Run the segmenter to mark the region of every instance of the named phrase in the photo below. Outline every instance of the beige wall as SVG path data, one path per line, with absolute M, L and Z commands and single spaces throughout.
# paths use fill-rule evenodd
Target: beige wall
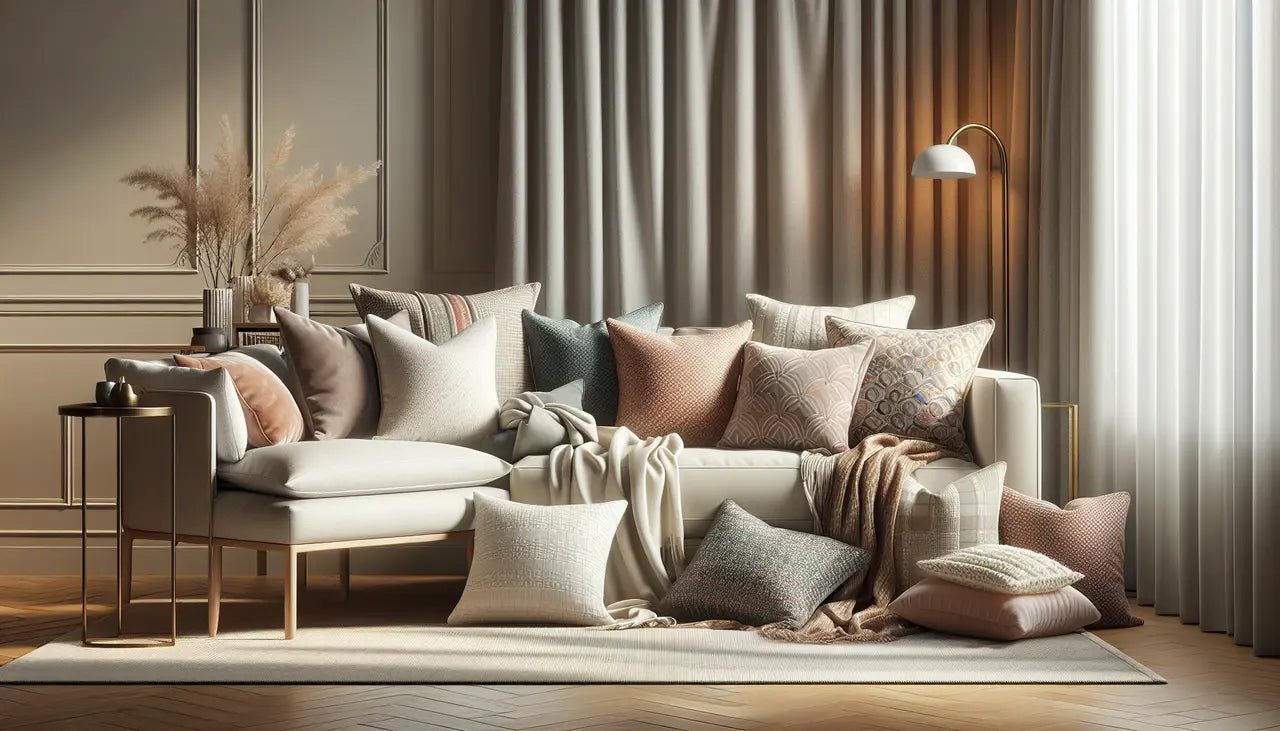
M 253 0 L 201 0 L 197 6 L 198 62 L 190 64 L 188 4 L 171 0 L 4 0 L 0 8 L 0 361 L 0 571 L 77 572 L 79 512 L 63 505 L 56 404 L 89 399 L 106 356 L 165 353 L 187 340 L 199 320 L 200 277 L 174 264 L 175 252 L 141 243 L 146 227 L 126 213 L 147 198 L 117 182 L 121 175 L 140 164 L 180 164 L 187 158 L 190 129 L 198 126 L 199 158 L 209 160 L 223 113 L 246 136 L 253 127 Z M 267 151 L 287 124 L 296 123 L 299 135 L 295 163 L 361 163 L 378 156 L 378 82 L 385 82 L 385 208 L 372 184 L 352 198 L 361 211 L 351 234 L 318 257 L 313 309 L 334 323 L 352 319 L 345 289 L 350 280 L 381 287 L 469 292 L 492 286 L 499 51 L 498 3 L 455 0 L 387 0 L 385 7 L 385 79 L 378 76 L 379 3 L 375 0 L 263 0 L 258 18 L 259 120 Z M 90 497 L 112 494 L 111 430 L 90 429 Z M 385 570 L 412 551 L 357 554 L 356 570 Z M 114 513 L 99 509 L 90 514 L 93 527 L 110 528 Z M 142 549 L 139 569 L 160 564 L 155 549 Z M 201 552 L 189 549 L 183 566 L 198 571 Z M 113 557 L 106 547 L 95 550 L 95 564 L 107 567 Z M 231 569 L 246 570 L 252 557 L 232 555 Z

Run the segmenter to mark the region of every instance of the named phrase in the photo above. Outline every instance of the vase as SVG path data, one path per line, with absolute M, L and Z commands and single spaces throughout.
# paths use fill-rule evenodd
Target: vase
M 202 327 L 207 328 L 221 328 L 224 332 L 228 343 L 232 336 L 234 291 L 230 288 L 212 288 L 202 290 Z
M 309 318 L 309 281 L 305 279 L 297 279 L 293 284 L 291 303 L 291 311 L 301 317 L 305 318 Z
M 251 296 L 255 277 L 244 275 L 234 277 L 232 281 L 233 301 L 233 323 L 240 323 L 249 322 L 249 311 L 251 304 Z
M 211 354 L 216 354 L 226 351 L 229 347 L 229 340 L 224 329 L 219 327 L 193 328 L 193 336 L 189 344 L 203 348 L 204 352 Z
M 255 323 L 274 323 L 276 320 L 274 312 L 274 306 L 270 304 L 252 304 L 249 309 L 248 322 Z

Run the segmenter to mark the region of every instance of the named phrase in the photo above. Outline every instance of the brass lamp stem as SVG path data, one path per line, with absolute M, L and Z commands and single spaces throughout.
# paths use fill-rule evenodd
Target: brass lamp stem
M 1001 276 L 1003 291 L 1000 313 L 1002 336 L 1002 368 L 1010 369 L 1010 340 L 1011 320 L 1010 293 L 1011 289 L 1009 201 L 1009 170 L 1007 149 L 998 135 L 989 127 L 976 123 L 967 123 L 958 128 L 949 136 L 947 144 L 954 145 L 959 135 L 967 130 L 974 129 L 982 131 L 994 141 L 1000 157 L 1002 176 L 1002 207 L 1003 221 L 1002 244 L 1002 271 Z M 988 309 L 995 314 L 995 280 L 993 276 L 988 295 Z

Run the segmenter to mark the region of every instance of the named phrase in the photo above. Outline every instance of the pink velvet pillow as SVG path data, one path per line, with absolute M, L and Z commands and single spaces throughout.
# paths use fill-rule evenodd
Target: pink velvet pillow
M 173 357 L 178 366 L 209 371 L 224 367 L 232 379 L 246 420 L 249 447 L 259 447 L 300 441 L 304 431 L 302 414 L 288 388 L 268 367 L 248 356 L 232 352 L 214 356 L 194 357 L 178 354 Z
M 935 578 L 926 578 L 910 588 L 891 603 L 888 610 L 924 627 L 952 634 L 1008 641 L 1027 638 L 1059 635 L 1073 632 L 1098 620 L 1100 613 L 1085 596 L 1070 586 L 1045 593 L 1016 595 L 1004 594 L 975 589 Z

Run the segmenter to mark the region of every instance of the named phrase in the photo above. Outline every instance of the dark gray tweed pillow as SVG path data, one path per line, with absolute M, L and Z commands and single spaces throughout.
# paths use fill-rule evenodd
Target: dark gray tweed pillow
M 833 591 L 868 564 L 869 555 L 861 549 L 830 538 L 774 527 L 751 515 L 730 499 L 720 505 L 713 523 L 692 561 L 657 605 L 656 613 L 683 621 L 726 619 L 757 627 L 780 622 L 793 629 L 801 627 Z
M 569 319 L 560 320 L 547 317 L 526 309 L 522 314 L 524 337 L 529 354 L 535 390 L 550 391 L 579 378 L 585 382 L 583 408 L 594 417 L 599 425 L 614 425 L 618 400 L 618 385 L 614 358 L 604 320 L 584 325 Z M 615 318 L 629 325 L 656 332 L 663 310 L 663 303 L 654 303 Z

